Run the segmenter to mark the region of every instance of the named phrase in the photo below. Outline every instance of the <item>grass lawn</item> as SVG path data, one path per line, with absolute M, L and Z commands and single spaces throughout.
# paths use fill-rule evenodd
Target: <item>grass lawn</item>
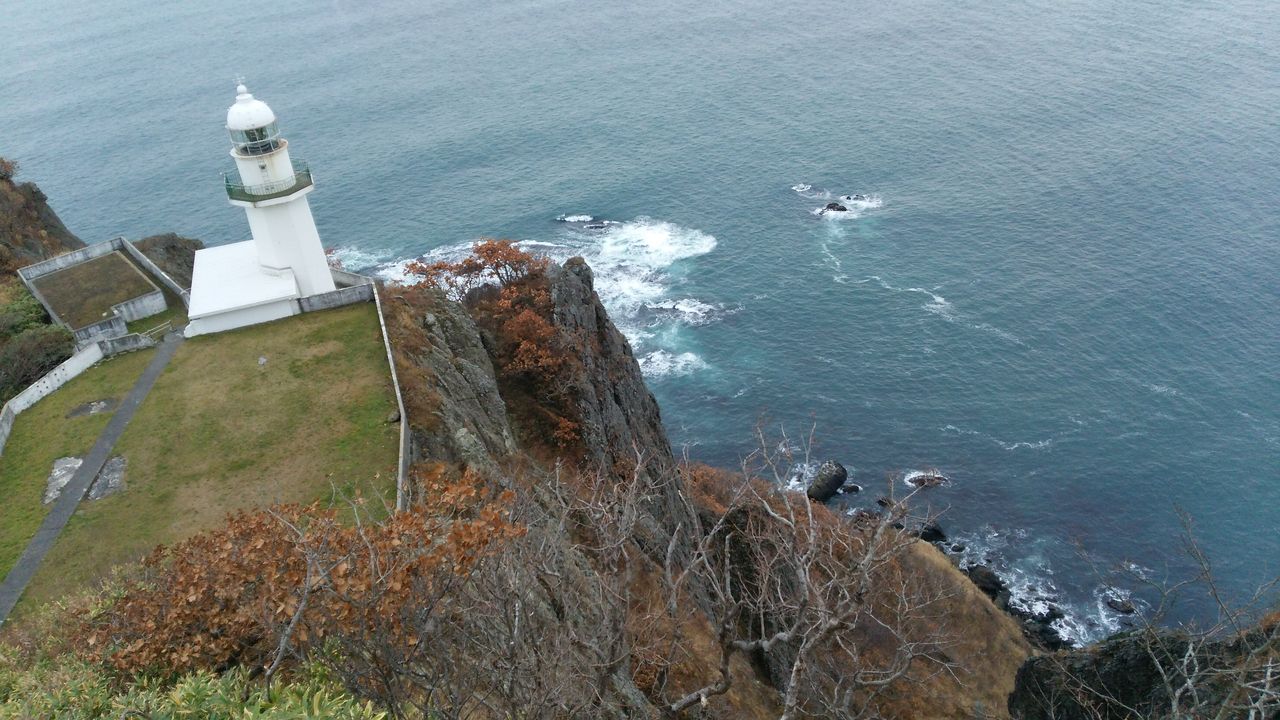
M 18 610 L 55 597 L 105 575 L 112 565 L 137 560 L 159 543 L 169 544 L 219 524 L 231 510 L 260 507 L 277 502 L 306 502 L 331 499 L 333 489 L 362 489 L 367 497 L 375 488 L 394 497 L 399 425 L 385 422 L 395 404 L 374 305 L 370 303 L 298 316 L 264 325 L 189 339 L 178 352 L 127 429 L 115 451 L 127 459 L 124 493 L 81 505 L 30 586 Z
M 105 319 L 110 314 L 112 306 L 154 291 L 157 287 L 131 262 L 118 251 L 35 279 L 33 283 L 62 319 L 74 328 L 78 329 Z
M 88 370 L 52 394 L 17 416 L 13 431 L 0 457 L 0 495 L 4 500 L 0 505 L 0 575 L 6 574 L 16 561 L 43 519 L 49 507 L 42 504 L 42 497 L 49 472 L 55 459 L 68 456 L 81 456 L 89 450 L 109 420 L 110 413 L 72 418 L 65 417 L 73 408 L 91 401 L 112 398 L 122 400 L 151 358 L 154 351 L 146 350 L 119 356 Z

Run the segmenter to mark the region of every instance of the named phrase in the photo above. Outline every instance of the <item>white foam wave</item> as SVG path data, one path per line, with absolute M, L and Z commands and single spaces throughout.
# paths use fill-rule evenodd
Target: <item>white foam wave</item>
M 1036 441 L 1019 441 L 1009 442 L 978 431 L 959 427 L 948 423 L 941 430 L 945 432 L 980 437 L 1001 447 L 1006 450 L 1031 449 L 1036 450 L 1050 447 L 1054 442 L 1056 438 L 1048 438 Z
M 1053 616 L 1055 607 L 1063 616 L 1050 621 L 1050 625 L 1065 640 L 1079 647 L 1108 636 L 1124 628 L 1127 615 L 1118 612 L 1107 604 L 1108 599 L 1130 601 L 1139 611 L 1146 606 L 1127 590 L 1104 584 L 1093 588 L 1089 600 L 1073 600 L 1066 597 L 1055 580 L 1054 570 L 1048 559 L 1037 550 L 1031 534 L 1024 529 L 1004 530 L 986 526 L 973 533 L 956 534 L 947 544 L 950 552 L 958 557 L 960 568 L 965 569 L 977 565 L 986 565 L 996 572 L 1009 590 L 1011 607 L 1036 617 L 1048 619 Z
M 388 250 L 365 250 L 352 247 L 338 247 L 331 250 L 332 258 L 341 264 L 342 268 L 350 272 L 364 272 L 379 268 L 387 263 L 388 258 L 394 255 Z
M 651 352 L 639 358 L 638 363 L 643 374 L 649 377 L 677 376 L 686 374 L 709 367 L 705 361 L 697 355 L 691 352 L 685 352 L 676 354 L 660 349 Z
M 647 304 L 645 308 L 656 313 L 665 313 L 677 317 L 688 325 L 698 326 L 707 324 L 723 314 L 735 311 L 720 305 L 714 305 L 692 298 L 683 298 L 674 300 L 664 300 Z
M 711 253 L 718 243 L 713 235 L 672 223 L 642 216 L 630 221 L 597 220 L 587 214 L 567 214 L 556 218 L 566 223 L 552 239 L 528 239 L 517 241 L 517 246 L 560 262 L 577 255 L 583 256 L 594 271 L 595 289 L 616 325 L 628 339 L 641 360 L 642 370 L 650 377 L 683 374 L 707 367 L 694 353 L 682 352 L 674 332 L 677 327 L 705 325 L 737 310 L 675 293 L 680 284 L 676 266 L 681 261 Z M 386 260 L 388 254 L 368 255 L 375 274 L 386 281 L 405 283 L 413 280 L 404 270 L 410 259 Z M 469 240 L 432 249 L 416 260 L 429 263 L 438 261 L 455 262 L 470 254 L 474 242 Z
M 877 209 L 883 207 L 883 199 L 877 195 L 843 195 L 839 197 L 839 201 L 844 205 L 852 209 L 863 210 Z

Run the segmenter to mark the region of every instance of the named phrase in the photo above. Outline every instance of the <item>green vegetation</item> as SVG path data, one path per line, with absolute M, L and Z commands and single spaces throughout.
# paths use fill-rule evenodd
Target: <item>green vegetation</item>
M 131 262 L 118 251 L 38 278 L 32 282 L 58 315 L 73 328 L 81 328 L 103 320 L 110 314 L 112 306 L 154 291 L 153 283 Z
M 24 613 L 32 604 L 60 596 L 102 576 L 112 565 L 137 560 L 158 544 L 171 544 L 223 523 L 226 514 L 236 509 L 264 507 L 276 502 L 305 503 L 373 487 L 381 493 L 394 493 L 399 427 L 385 421 L 395 404 L 373 304 L 362 304 L 190 340 L 177 353 L 114 450 L 127 459 L 126 492 L 81 505 L 29 587 L 18 610 Z
M 72 336 L 60 327 L 49 325 L 43 307 L 17 280 L 0 281 L 0 403 L 5 402 L 70 356 L 73 350 Z
M 121 688 L 101 667 L 68 655 L 29 666 L 19 661 L 11 646 L 0 644 L 0 720 L 36 718 L 96 718 L 143 717 L 155 719 L 198 718 L 212 720 L 300 720 L 304 719 L 363 720 L 383 720 L 388 714 L 374 709 L 372 702 L 359 703 L 317 666 L 306 666 L 293 680 L 280 683 L 269 693 L 261 684 L 250 680 L 246 669 L 235 669 L 221 676 L 204 670 L 184 675 L 171 684 L 144 681 Z
M 108 422 L 110 413 L 67 418 L 72 409 L 89 402 L 109 398 L 122 399 L 150 359 L 154 351 L 142 351 L 113 358 L 86 372 L 18 416 L 12 433 L 0 457 L 0 496 L 6 499 L 0 506 L 0 576 L 8 572 L 39 525 L 48 509 L 41 503 L 47 477 L 54 460 L 60 457 L 79 456 L 87 452 Z

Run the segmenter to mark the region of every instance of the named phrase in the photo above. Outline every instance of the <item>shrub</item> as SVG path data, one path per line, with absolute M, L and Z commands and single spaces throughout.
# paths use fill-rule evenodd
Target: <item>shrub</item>
M 0 402 L 6 401 L 18 393 L 71 356 L 74 346 L 72 335 L 62 328 L 48 325 L 38 325 L 26 329 L 4 342 L 0 349 Z
M 477 560 L 523 530 L 508 521 L 509 496 L 483 497 L 480 480 L 469 474 L 454 482 L 442 477 L 431 477 L 420 507 L 395 514 L 378 524 L 340 522 L 336 510 L 287 506 L 236 515 L 221 529 L 200 534 L 170 549 L 161 548 L 145 561 L 143 576 L 129 583 L 119 601 L 91 621 L 86 640 L 92 654 L 128 674 L 219 669 L 235 664 L 269 668 L 268 677 L 286 656 L 307 656 L 331 640 L 342 644 L 372 635 L 385 652 L 406 652 L 419 643 L 418 616 L 431 596 L 470 572 Z
M 554 321 L 554 305 L 545 275 L 550 261 L 522 250 L 509 240 L 485 240 L 475 244 L 471 255 L 457 262 L 411 263 L 407 270 L 420 284 L 438 288 L 456 301 L 466 304 L 476 322 L 491 332 L 498 341 L 494 354 L 495 368 L 510 408 L 520 418 L 532 437 L 558 449 L 570 448 L 579 438 L 579 427 L 571 396 L 574 342 Z M 486 286 L 494 287 L 490 292 L 477 292 Z
M 0 307 L 0 341 L 6 340 L 30 328 L 46 324 L 47 318 L 44 309 L 34 297 L 26 292 L 20 292 L 16 298 Z

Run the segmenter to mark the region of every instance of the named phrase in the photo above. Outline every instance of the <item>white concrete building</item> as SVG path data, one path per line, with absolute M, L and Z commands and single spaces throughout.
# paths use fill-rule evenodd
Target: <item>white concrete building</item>
M 298 313 L 297 299 L 335 290 L 335 284 L 306 198 L 314 189 L 311 171 L 304 162 L 291 160 L 288 141 L 280 136 L 276 117 L 267 104 L 254 98 L 242 83 L 237 89 L 236 101 L 228 110 L 226 126 L 233 142 L 230 153 L 237 167 L 236 177 L 224 177 L 230 204 L 245 208 L 253 240 L 200 250 L 196 252 L 186 335 L 191 336 L 227 330 L 286 317 Z

